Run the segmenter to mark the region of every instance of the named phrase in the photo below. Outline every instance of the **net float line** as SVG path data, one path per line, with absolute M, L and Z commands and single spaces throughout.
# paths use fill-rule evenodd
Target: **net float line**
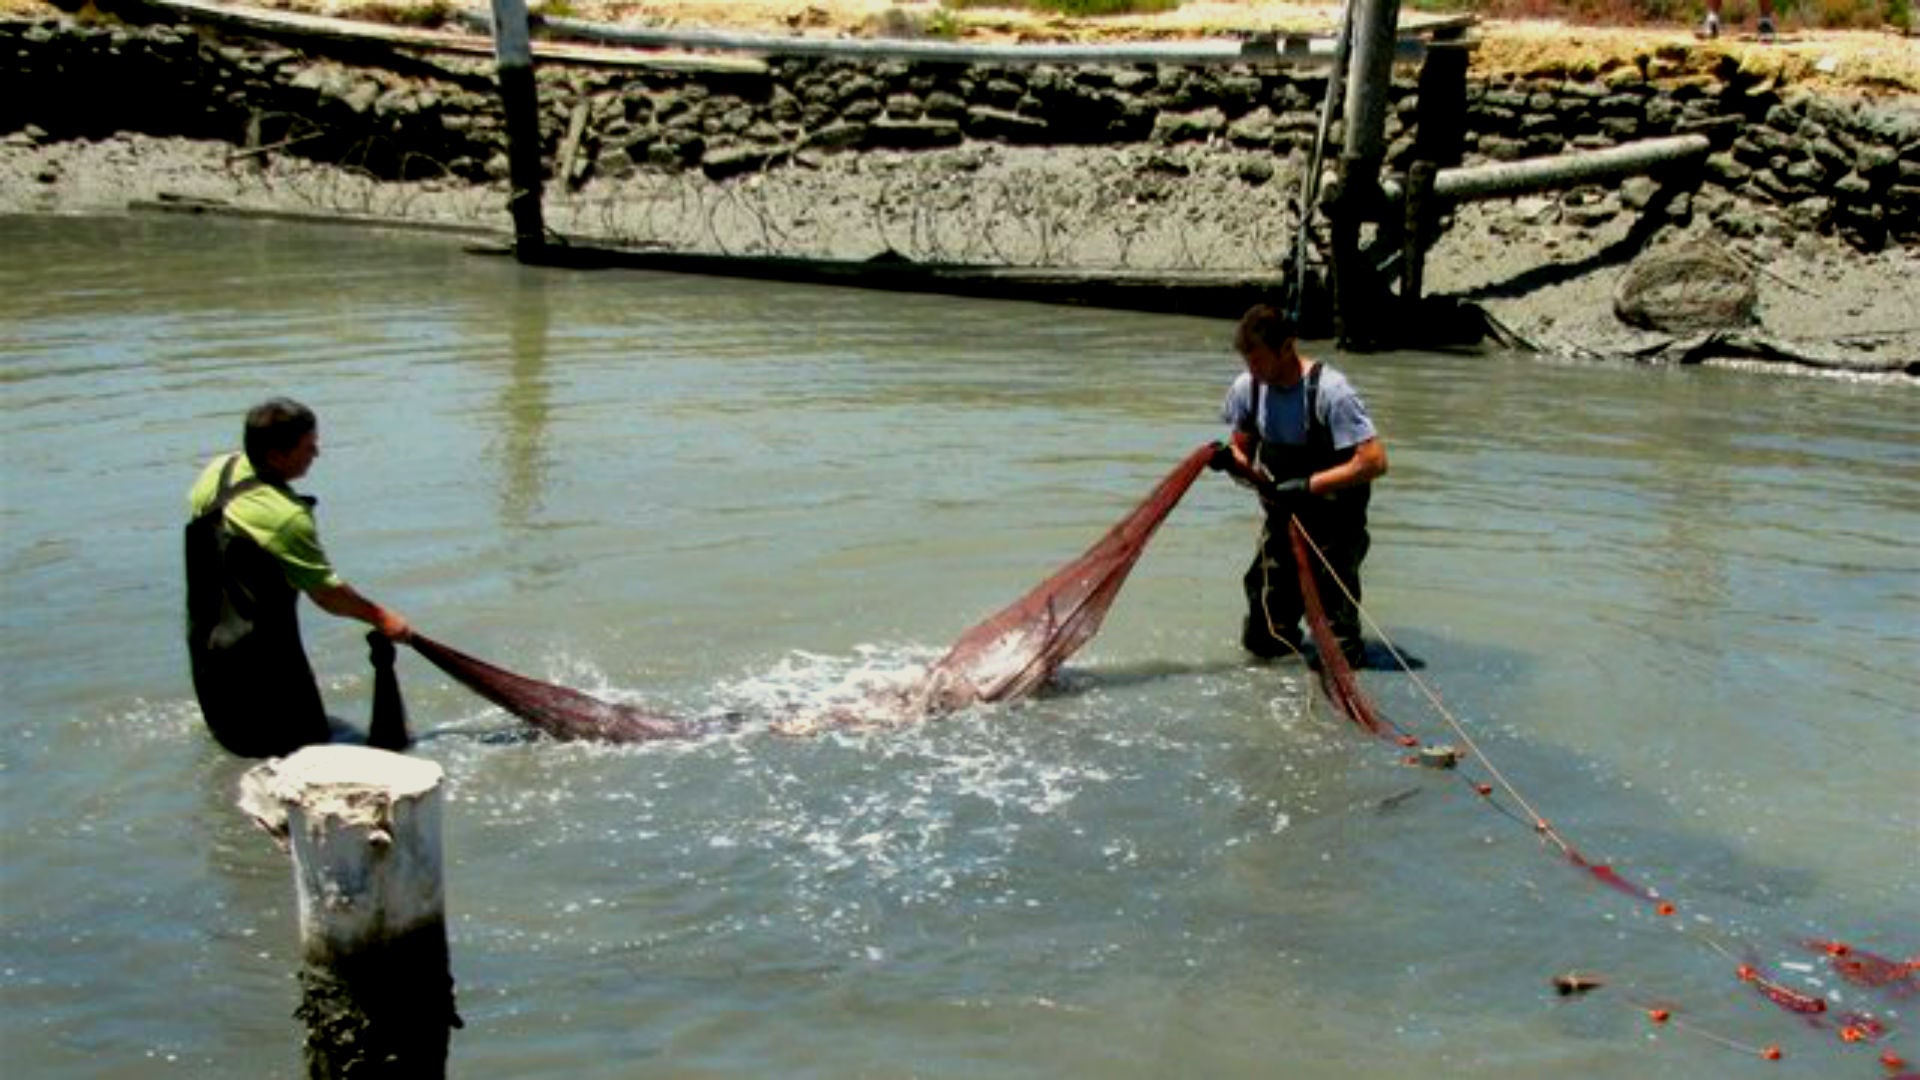
M 1303 596 L 1322 663 L 1321 678 L 1335 704 L 1358 725 L 1377 734 L 1386 722 L 1360 688 L 1352 671 L 1333 643 L 1308 560 L 1312 556 L 1405 673 L 1476 761 L 1527 817 L 1521 818 L 1495 800 L 1495 785 L 1462 777 L 1487 804 L 1551 842 L 1567 860 L 1617 891 L 1654 906 L 1655 914 L 1665 918 L 1678 915 L 1678 905 L 1620 875 L 1606 864 L 1591 862 L 1537 810 L 1491 760 L 1438 695 L 1417 673 L 1383 628 L 1358 600 L 1298 519 L 1292 515 L 1288 522 Z M 1902 962 L 1857 950 L 1843 942 L 1816 940 L 1806 944 L 1827 954 L 1837 973 L 1857 985 L 1903 992 L 1920 980 L 1920 957 Z M 1789 988 L 1770 976 L 1756 961 L 1742 961 L 1711 936 L 1681 923 L 1676 928 L 1735 963 L 1735 976 L 1781 1010 L 1804 1017 L 1811 1026 L 1825 1029 L 1826 999 Z M 1835 1033 L 1844 1044 L 1871 1045 L 1890 1034 L 1884 1024 L 1869 1013 L 1856 1011 L 1843 1017 Z M 1778 1046 L 1755 1047 L 1693 1028 L 1697 1034 L 1772 1061 L 1784 1056 Z M 1890 1050 L 1881 1053 L 1881 1063 L 1890 1070 L 1905 1069 L 1905 1061 Z M 1393 725 L 1402 746 L 1417 747 L 1420 741 Z M 1348 711 L 1357 702 L 1361 711 Z
M 1350 702 L 1359 702 L 1365 713 L 1349 715 L 1361 726 L 1378 732 L 1378 714 L 1359 687 L 1350 667 L 1330 644 L 1330 627 L 1324 635 L 1320 632 L 1327 624 L 1308 559 L 1309 551 L 1405 673 L 1413 681 L 1476 762 L 1526 815 L 1526 823 L 1544 840 L 1554 845 L 1568 861 L 1620 893 L 1654 905 L 1660 915 L 1674 914 L 1672 905 L 1661 900 L 1659 893 L 1626 879 L 1607 864 L 1590 861 L 1535 807 L 1488 757 L 1434 690 L 1413 669 L 1391 638 L 1351 592 L 1319 545 L 1313 541 L 1296 515 L 1288 522 L 1305 605 L 1322 657 L 1322 678 L 1337 706 L 1347 707 Z M 1418 745 L 1411 735 L 1402 734 L 1402 745 Z M 1476 792 L 1486 798 L 1491 793 L 1476 788 Z

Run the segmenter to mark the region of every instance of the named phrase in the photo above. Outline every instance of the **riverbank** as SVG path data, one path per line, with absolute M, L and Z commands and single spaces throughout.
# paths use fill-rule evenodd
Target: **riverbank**
M 548 225 L 564 235 L 666 250 L 1141 270 L 1253 271 L 1271 267 L 1286 247 L 1321 83 L 1311 75 L 1241 69 L 955 69 L 774 60 L 758 73 L 546 67 L 542 83 L 549 165 Z M 1582 355 L 1654 355 L 1662 336 L 1627 328 L 1613 316 L 1612 294 L 1638 251 L 1703 240 L 1734 252 L 1753 270 L 1758 332 L 1848 369 L 1885 370 L 1920 357 L 1920 98 L 1872 48 L 1852 48 L 1830 63 L 1732 42 L 1693 46 L 1671 32 L 1627 55 L 1522 48 L 1529 35 L 1500 31 L 1476 56 L 1469 110 L 1469 161 L 1523 158 L 1683 131 L 1708 132 L 1716 149 L 1699 184 L 1663 199 L 1649 180 L 1461 207 L 1431 256 L 1427 288 L 1472 299 L 1543 348 Z M 0 44 L 24 58 L 0 83 L 0 211 L 85 212 L 180 196 L 257 209 L 352 215 L 504 229 L 504 148 L 484 59 L 403 54 L 380 64 L 324 47 L 209 34 L 183 26 L 91 27 L 48 17 L 0 24 Z M 1414 106 L 1411 79 L 1398 88 L 1390 135 L 1403 158 Z

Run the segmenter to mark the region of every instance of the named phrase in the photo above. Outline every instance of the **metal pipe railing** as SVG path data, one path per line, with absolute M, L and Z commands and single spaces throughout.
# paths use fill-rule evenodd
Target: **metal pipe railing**
M 1432 193 L 1440 202 L 1464 202 L 1492 199 L 1573 186 L 1615 177 L 1645 173 L 1707 155 L 1712 147 L 1705 135 L 1689 134 L 1649 139 L 1614 147 L 1510 162 L 1501 162 L 1439 170 Z M 1399 182 L 1390 180 L 1382 185 L 1382 194 L 1390 201 L 1399 202 L 1405 194 Z
M 1331 66 L 1337 62 L 1338 45 L 1335 37 L 1285 35 L 1179 41 L 1108 43 L 975 44 L 917 39 L 843 39 L 696 29 L 669 29 L 622 26 L 558 17 L 542 17 L 537 25 L 549 35 L 568 39 L 649 48 L 690 49 L 765 55 L 870 60 L 894 60 L 963 64 L 1045 64 L 1094 65 L 1167 64 L 1199 66 L 1246 64 L 1307 68 Z M 1397 39 L 1392 50 L 1395 62 L 1418 62 L 1426 56 L 1426 41 L 1415 35 Z M 463 10 L 458 18 L 478 28 L 487 27 L 485 14 Z

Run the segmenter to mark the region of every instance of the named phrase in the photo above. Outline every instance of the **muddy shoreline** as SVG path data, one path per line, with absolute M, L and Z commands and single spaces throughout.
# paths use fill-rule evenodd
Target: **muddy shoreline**
M 1237 271 L 1271 269 L 1293 235 L 1301 120 L 1313 87 L 1231 74 L 1212 80 L 1051 73 L 1023 85 L 995 73 L 953 86 L 906 68 L 875 74 L 777 72 L 770 80 L 546 73 L 550 229 L 577 239 L 689 251 L 1094 269 Z M 1546 351 L 1576 356 L 1672 360 L 1660 334 L 1628 328 L 1613 315 L 1613 291 L 1637 251 L 1703 240 L 1732 252 L 1753 270 L 1758 321 L 1741 332 L 1765 335 L 1818 362 L 1765 365 L 1859 372 L 1912 369 L 1920 357 L 1920 222 L 1911 209 L 1920 167 L 1920 105 L 1905 97 L 1868 104 L 1739 83 L 1682 90 L 1616 80 L 1515 80 L 1477 87 L 1474 161 L 1585 147 L 1649 132 L 1630 107 L 1721 133 L 1708 181 L 1647 216 L 1648 190 L 1634 183 L 1460 206 L 1428 263 L 1427 290 L 1470 299 Z M 193 74 L 177 94 L 204 102 L 202 131 L 180 132 L 177 108 L 101 116 L 97 98 L 60 111 L 20 103 L 0 116 L 0 213 L 122 212 L 131 202 L 184 198 L 258 210 L 378 218 L 507 231 L 506 193 L 481 63 L 442 63 L 406 74 L 309 55 L 265 42 L 214 38 L 183 27 L 95 29 L 44 19 L 0 25 L 0 36 L 60 58 L 14 73 L 12 90 L 37 87 L 40 102 L 71 89 L 44 72 L 83 79 L 93 63 L 162 80 Z M 360 123 L 392 136 L 353 143 L 337 133 Z M 1412 105 L 1403 102 L 1396 122 L 1402 146 Z

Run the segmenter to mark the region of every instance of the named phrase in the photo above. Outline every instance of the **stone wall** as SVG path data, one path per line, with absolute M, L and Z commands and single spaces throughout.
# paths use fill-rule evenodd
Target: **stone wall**
M 715 182 L 815 155 L 876 149 L 919 150 L 979 141 L 1041 145 L 1206 144 L 1243 150 L 1242 180 L 1257 185 L 1272 177 L 1274 160 L 1303 161 L 1313 139 L 1325 77 L 1265 69 L 986 67 L 777 59 L 761 74 L 542 68 L 542 125 L 550 166 L 571 186 L 645 170 L 700 170 Z M 122 131 L 266 146 L 394 179 L 502 180 L 506 172 L 504 129 L 487 61 L 414 59 L 387 51 L 342 60 L 180 27 L 89 26 L 65 19 L 0 24 L 0 136 L 8 140 L 99 139 Z M 1502 77 L 1468 86 L 1468 160 L 1511 160 L 1697 130 L 1715 141 L 1699 190 L 1666 207 L 1675 216 L 1703 215 L 1731 236 L 1776 230 L 1837 232 L 1862 250 L 1920 242 L 1920 105 L 1911 98 L 1876 104 L 1832 98 L 1756 81 L 1731 65 L 1713 75 L 1669 75 L 1658 57 L 1593 76 Z M 1390 164 L 1405 165 L 1417 101 L 1410 76 L 1396 81 L 1389 120 Z M 1601 218 L 1635 207 L 1642 181 L 1573 198 L 1576 210 Z

